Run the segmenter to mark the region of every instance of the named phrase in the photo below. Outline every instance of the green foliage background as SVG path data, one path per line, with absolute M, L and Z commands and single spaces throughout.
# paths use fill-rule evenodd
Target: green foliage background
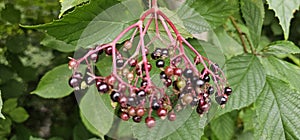
M 211 139 L 215 140 L 246 139 L 300 139 L 300 87 L 299 83 L 300 75 L 300 12 L 296 11 L 300 5 L 299 0 L 204 0 L 189 0 L 185 3 L 192 8 L 184 6 L 174 11 L 174 4 L 167 1 L 158 1 L 161 6 L 170 9 L 176 15 L 172 20 L 184 26 L 179 30 L 199 49 L 220 48 L 226 59 L 225 63 L 228 80 L 234 91 L 225 109 L 219 110 L 207 125 L 205 118 L 200 118 L 195 112 L 174 132 L 166 136 L 162 135 L 163 131 L 157 127 L 150 131 L 141 125 L 130 126 L 122 121 L 118 128 L 113 128 L 113 118 L 109 111 L 112 110 L 108 96 L 99 96 L 92 87 L 88 90 L 89 96 L 84 96 L 80 104 L 78 105 L 72 90 L 67 84 L 71 71 L 67 68 L 68 56 L 73 56 L 76 45 L 87 47 L 97 44 L 111 41 L 119 32 L 139 17 L 146 6 L 146 1 L 137 0 L 133 1 L 113 0 L 55 0 L 5 0 L 0 2 L 0 112 L 0 139 L 19 139 L 23 140 L 32 139 L 108 139 L 105 135 L 114 132 L 115 137 L 122 139 Z M 197 40 L 193 38 L 193 33 L 206 32 L 208 25 L 212 28 L 219 42 L 214 44 L 203 43 L 197 44 Z M 112 17 L 99 16 L 97 24 L 91 25 L 90 22 L 99 14 L 115 4 L 119 4 L 117 8 L 125 11 L 110 10 Z M 244 48 L 232 20 L 236 21 L 238 27 L 249 39 Z M 84 30 L 88 25 L 97 31 L 95 36 L 84 36 Z M 187 11 L 195 11 L 203 17 L 189 15 Z M 91 105 L 105 106 L 96 111 Z M 104 64 L 109 70 L 109 64 L 104 60 Z M 130 7 L 125 7 L 131 4 L 137 5 Z M 80 106 L 82 112 L 78 111 Z M 88 120 L 92 120 L 92 125 Z

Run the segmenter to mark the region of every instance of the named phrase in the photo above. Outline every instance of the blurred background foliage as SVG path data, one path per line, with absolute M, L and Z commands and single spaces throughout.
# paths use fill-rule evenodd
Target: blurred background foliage
M 19 24 L 28 25 L 36 25 L 50 22 L 54 19 L 58 19 L 60 15 L 61 6 L 58 0 L 1 0 L 0 5 L 0 88 L 2 95 L 3 104 L 2 113 L 6 119 L 0 119 L 0 139 L 21 139 L 19 140 L 46 138 L 51 140 L 68 139 L 86 139 L 94 137 L 91 133 L 87 131 L 80 119 L 78 111 L 78 106 L 75 98 L 72 94 L 66 97 L 58 99 L 46 99 L 30 94 L 36 87 L 41 77 L 48 71 L 57 66 L 68 62 L 67 57 L 74 54 L 62 52 L 44 46 L 39 43 L 46 37 L 44 33 L 33 30 L 21 28 Z M 265 19 L 263 24 L 262 39 L 267 44 L 273 41 L 284 39 L 283 32 L 275 15 L 272 10 L 268 10 L 267 5 L 265 5 Z M 295 12 L 294 17 L 291 22 L 289 40 L 300 46 L 300 12 Z M 299 54 L 283 58 L 290 62 L 299 65 Z M 246 112 L 241 112 L 245 119 L 249 118 L 248 114 L 250 110 Z M 248 125 L 246 124 L 238 124 L 241 125 Z

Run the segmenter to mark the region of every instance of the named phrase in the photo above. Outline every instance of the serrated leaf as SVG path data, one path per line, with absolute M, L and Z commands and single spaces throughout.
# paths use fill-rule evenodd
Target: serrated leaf
M 96 130 L 98 134 L 102 134 L 104 135 L 109 132 L 110 129 L 113 123 L 113 119 L 114 115 L 113 113 L 113 109 L 110 104 L 110 97 L 108 94 L 100 95 L 95 86 L 91 86 L 85 94 L 80 101 L 79 107 L 80 107 L 81 114 L 85 119 L 84 123 L 86 127 L 90 127 L 87 129 L 92 130 Z
M 176 12 L 177 16 L 181 18 L 182 21 L 185 28 L 182 27 L 182 28 L 187 30 L 190 33 L 195 36 L 201 33 L 206 32 L 210 30 L 212 30 L 211 29 L 207 21 L 202 17 L 193 9 L 188 6 L 184 5 L 183 4 Z M 186 37 L 187 39 L 187 36 L 183 36 Z
M 300 106 L 299 102 L 300 98 L 300 93 L 290 88 L 289 84 L 281 80 L 274 77 L 267 77 L 266 83 L 264 88 L 262 92 L 258 98 L 255 104 L 257 108 L 256 112 L 257 114 L 257 123 L 255 132 L 257 139 L 270 139 L 274 140 L 293 139 L 298 139 L 300 136 L 300 131 L 299 133 L 300 127 Z
M 265 66 L 266 68 L 267 66 L 266 73 L 269 75 L 276 77 L 289 83 L 290 83 L 291 86 L 299 91 L 300 91 L 299 81 L 300 77 L 300 68 L 294 65 L 287 62 L 281 60 L 275 57 L 271 56 L 267 58 L 264 58 L 262 61 Z
M 240 109 L 249 105 L 253 103 L 254 102 L 261 91 L 265 82 L 265 78 L 266 76 L 265 71 L 263 67 L 258 59 L 255 55 L 247 54 L 243 55 L 241 55 L 234 57 L 227 61 L 226 65 L 227 79 L 230 85 L 233 90 L 233 92 L 231 96 L 229 96 L 228 101 L 225 108 L 219 113 L 222 114 L 226 112 L 229 112 L 235 109 Z
M 260 0 L 242 0 L 241 3 L 241 9 L 243 17 L 245 20 L 250 33 L 250 37 L 253 45 L 254 47 L 258 47 L 260 40 L 261 32 L 263 23 L 264 15 L 264 9 L 263 2 Z
M 12 118 L 12 120 L 18 123 L 21 123 L 25 121 L 29 118 L 29 115 L 26 110 L 22 107 L 18 107 L 16 108 L 7 114 Z
M 229 113 L 227 113 L 219 117 L 211 122 L 210 123 L 211 129 L 214 133 L 214 134 L 218 139 L 227 140 L 231 140 L 233 138 L 235 131 L 235 121 L 231 114 Z
M 37 87 L 34 91 L 31 92 L 34 94 L 36 94 L 44 98 L 59 98 L 64 97 L 72 93 L 73 89 L 69 86 L 68 81 L 72 74 L 72 71 L 69 69 L 67 64 L 63 64 L 63 65 L 58 66 L 53 69 L 45 74 L 40 81 Z
M 243 52 L 243 48 L 235 39 L 228 35 L 228 34 L 225 30 L 224 28 L 217 28 L 215 31 L 216 34 L 220 42 L 222 42 L 220 46 L 221 46 L 221 48 L 224 54 L 225 55 L 230 58 L 231 57 L 235 56 L 239 54 L 242 54 Z
M 88 0 L 60 0 L 61 6 L 61 8 L 59 16 L 60 17 L 68 10 L 76 6 L 85 2 L 90 1 Z
M 62 52 L 71 52 L 75 51 L 76 47 L 75 45 L 67 44 L 66 42 L 59 40 L 58 40 L 53 37 L 49 35 L 45 35 L 47 36 L 41 41 L 41 44 L 47 47 L 55 49 Z
M 285 40 L 287 40 L 289 35 L 290 22 L 293 17 L 293 15 L 297 9 L 298 9 L 300 5 L 300 1 L 298 0 L 267 0 L 268 4 L 269 4 L 269 8 L 274 10 L 275 14 L 275 16 L 277 16 L 279 20 L 279 24 L 280 24 L 284 32 L 284 36 Z
M 0 92 L 0 118 L 5 119 L 4 115 L 2 113 L 2 109 L 3 103 L 1 93 L 1 89 Z
M 238 1 L 236 0 L 227 1 L 221 0 L 204 0 L 198 1 L 200 0 L 195 0 L 195 1 L 191 3 L 191 7 L 196 9 L 195 10 L 202 16 L 203 16 L 206 21 L 210 24 L 212 28 L 215 28 L 223 24 L 228 18 L 231 15 L 238 11 Z
M 296 46 L 293 42 L 289 41 L 277 41 L 272 43 L 267 47 L 266 52 L 266 53 L 271 54 L 277 55 L 292 54 L 300 53 L 300 48 Z
M 173 140 L 184 139 L 195 140 L 199 140 L 204 133 L 204 128 L 206 125 L 206 120 L 208 120 L 204 117 L 199 117 L 199 114 L 196 113 L 196 111 L 193 111 L 193 112 L 186 122 L 175 131 L 171 134 L 164 138 L 162 139 L 165 140 Z
M 24 26 L 22 27 L 33 29 L 42 29 L 46 30 L 48 34 L 60 40 L 72 45 L 77 45 L 81 47 L 94 47 L 95 44 L 101 44 L 109 42 L 114 38 L 126 27 L 133 21 L 139 18 L 140 15 L 143 11 L 143 6 L 141 1 L 131 0 L 120 3 L 116 5 L 117 1 L 112 1 L 94 0 L 84 6 L 76 8 L 73 12 L 64 16 L 61 20 L 57 20 L 51 23 L 41 25 L 31 26 Z M 106 9 L 108 7 L 114 5 L 113 7 Z M 125 39 L 124 39 L 119 41 L 121 42 Z

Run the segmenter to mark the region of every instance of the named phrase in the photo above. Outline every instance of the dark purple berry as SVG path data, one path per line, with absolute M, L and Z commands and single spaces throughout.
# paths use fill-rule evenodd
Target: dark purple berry
M 164 84 L 167 88 L 168 87 L 172 85 L 172 80 L 170 78 L 166 78 L 168 79 L 165 79 Z
M 156 101 L 152 102 L 152 109 L 154 110 L 158 110 L 160 108 L 160 104 Z
M 183 75 L 187 78 L 192 78 L 193 77 L 193 73 L 192 69 L 187 68 L 187 70 L 186 68 L 183 72 Z
M 147 87 L 148 84 L 147 81 L 143 80 L 141 83 L 141 87 L 145 87 L 143 88 Z
M 157 60 L 156 62 L 156 66 L 159 68 L 163 68 L 165 65 L 164 60 Z
M 160 74 L 160 79 L 167 79 L 168 78 L 164 71 L 163 70 Z
M 113 91 L 112 92 L 110 95 L 112 101 L 114 102 L 118 102 L 120 99 L 121 94 L 119 92 Z
M 109 87 L 108 84 L 104 83 L 102 83 L 97 87 L 99 92 L 101 93 L 105 93 L 109 91 Z
M 229 87 L 225 87 L 224 92 L 224 94 L 229 95 L 227 96 L 231 95 L 232 91 L 233 90 Z
M 117 59 L 116 62 L 116 66 L 119 68 L 123 66 L 124 64 L 124 60 L 122 59 Z
M 208 75 L 204 75 L 203 81 L 204 79 L 205 82 L 209 82 L 210 80 L 210 76 Z
M 136 94 L 138 97 L 142 97 L 142 98 L 146 96 L 146 92 L 144 90 L 140 90 L 136 92 Z
M 228 96 L 225 94 L 222 96 L 217 96 L 215 99 L 218 104 L 222 105 L 226 104 L 227 100 L 228 100 Z
M 164 48 L 166 49 L 162 49 L 161 56 L 164 57 L 168 57 L 169 56 L 169 52 L 168 49 Z
M 211 86 L 209 86 L 207 90 L 207 92 L 210 96 L 211 95 L 214 93 L 214 88 Z
M 129 61 L 129 65 L 132 67 L 135 67 L 137 64 L 138 63 L 136 59 L 132 59 Z
M 179 68 L 174 68 L 173 74 L 179 76 L 183 75 L 182 74 L 182 70 Z
M 201 79 L 200 78 L 195 76 L 195 77 L 192 78 L 192 82 L 191 80 L 193 86 L 196 87 L 202 87 L 205 83 L 205 81 Z
M 112 55 L 112 47 L 111 46 L 106 48 L 105 49 L 105 53 L 108 55 Z
M 132 118 L 134 122 L 138 123 L 141 122 L 142 118 L 141 116 L 133 116 Z
M 151 72 L 152 66 L 148 61 L 147 64 L 146 68 L 149 72 L 150 70 Z M 142 70 L 145 71 L 145 67 L 143 62 L 142 66 Z

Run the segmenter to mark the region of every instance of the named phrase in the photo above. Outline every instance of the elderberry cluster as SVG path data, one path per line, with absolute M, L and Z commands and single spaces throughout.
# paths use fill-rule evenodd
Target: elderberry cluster
M 94 48 L 90 50 L 82 57 L 78 59 L 70 58 L 69 64 L 69 68 L 74 71 L 69 81 L 70 86 L 77 90 L 84 90 L 89 87 L 95 85 L 99 93 L 104 94 L 109 94 L 111 101 L 117 106 L 114 106 L 118 111 L 117 115 L 124 121 L 132 120 L 134 122 L 139 123 L 144 119 L 147 126 L 150 128 L 154 127 L 157 119 L 164 119 L 168 118 L 169 121 L 174 121 L 178 112 L 190 106 L 196 109 L 197 113 L 201 116 L 209 110 L 213 98 L 218 104 L 224 107 L 232 90 L 228 85 L 224 74 L 220 67 L 208 59 L 199 54 L 197 50 L 183 38 L 170 19 L 154 6 L 145 12 L 141 17 L 140 21 L 128 27 L 122 32 L 110 43 L 98 45 Z M 96 63 L 106 63 L 98 59 L 103 57 L 112 57 L 112 72 L 108 75 L 94 72 L 92 66 Z M 156 20 L 155 25 L 159 20 L 166 32 L 160 32 L 157 24 L 156 28 L 156 36 L 147 40 L 145 38 L 152 20 Z M 122 44 L 117 46 L 117 42 L 131 29 L 134 30 L 131 38 Z M 85 74 L 79 73 L 79 66 L 84 63 L 88 65 Z M 191 54 L 186 53 L 185 47 L 193 53 Z M 162 39 L 163 33 L 167 38 Z M 146 21 L 147 15 L 151 17 Z M 170 26 L 173 31 L 171 33 Z M 201 73 L 198 69 L 202 69 Z M 145 25 L 140 23 L 145 22 Z

